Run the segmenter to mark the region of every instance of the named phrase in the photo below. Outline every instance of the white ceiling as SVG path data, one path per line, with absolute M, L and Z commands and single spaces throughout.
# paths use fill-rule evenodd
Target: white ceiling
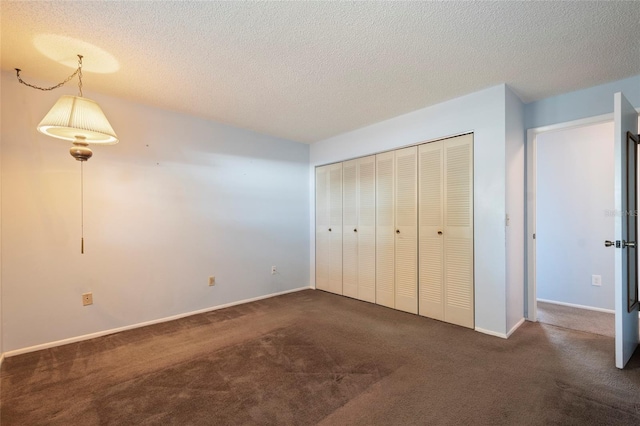
M 247 2 L 61 2 L 1 2 L 2 70 L 22 69 L 22 78 L 58 83 L 72 71 L 37 51 L 33 38 L 41 33 L 76 38 L 76 43 L 54 43 L 47 55 L 74 60 L 76 52 L 84 54 L 84 88 L 149 105 L 182 112 L 292 140 L 310 143 L 501 83 L 507 83 L 526 102 L 640 74 L 640 2 Z M 106 62 L 105 51 L 115 57 L 117 72 L 93 74 L 90 69 L 106 71 L 111 65 Z M 62 91 L 75 92 L 73 85 Z

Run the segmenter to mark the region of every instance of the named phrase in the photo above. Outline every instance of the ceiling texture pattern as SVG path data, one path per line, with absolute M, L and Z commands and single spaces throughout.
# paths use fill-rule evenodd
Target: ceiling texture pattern
M 525 102 L 531 101 L 640 74 L 640 2 L 202 2 L 128 1 L 76 2 L 28 2 L 3 0 L 0 5 L 2 70 L 22 69 L 22 78 L 57 83 L 69 74 L 72 69 L 53 60 L 51 56 L 73 62 L 77 53 L 84 54 L 84 89 L 166 109 L 186 113 L 247 129 L 308 144 L 504 82 Z M 46 55 L 37 49 L 34 41 L 45 35 L 65 36 L 87 45 L 78 53 L 78 44 L 48 46 L 58 51 Z M 117 71 L 101 69 L 100 52 L 108 52 L 117 62 Z M 59 89 L 74 94 L 74 88 Z

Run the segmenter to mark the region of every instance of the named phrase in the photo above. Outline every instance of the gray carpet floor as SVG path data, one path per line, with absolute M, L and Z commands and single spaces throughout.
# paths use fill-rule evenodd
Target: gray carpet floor
M 636 353 L 625 371 L 614 368 L 613 338 L 539 323 L 525 323 L 507 341 L 441 322 L 318 291 L 308 290 L 6 359 L 0 373 L 0 420 L 2 425 L 129 425 L 138 424 L 213 425 L 240 424 L 405 425 L 420 424 L 529 425 L 640 424 L 640 356 Z
M 537 313 L 539 322 L 575 330 L 587 332 L 615 338 L 615 333 L 614 314 L 610 313 L 588 310 L 538 301 L 537 306 L 538 310 Z

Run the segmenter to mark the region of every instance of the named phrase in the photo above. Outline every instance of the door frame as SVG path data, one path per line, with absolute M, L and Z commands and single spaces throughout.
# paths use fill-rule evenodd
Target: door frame
M 548 132 L 576 128 L 613 121 L 613 113 L 606 114 L 540 127 L 527 129 L 526 146 L 526 237 L 525 293 L 526 297 L 525 310 L 525 320 L 533 322 L 537 321 L 536 253 L 536 242 L 535 238 L 536 228 L 537 174 L 537 139 L 539 135 Z

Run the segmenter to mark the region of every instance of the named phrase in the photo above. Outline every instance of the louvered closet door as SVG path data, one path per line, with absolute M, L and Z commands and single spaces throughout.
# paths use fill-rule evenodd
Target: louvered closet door
M 347 161 L 343 163 L 343 269 L 343 295 L 356 298 L 358 295 L 358 235 L 357 231 L 358 225 L 358 199 L 357 195 L 358 159 Z
M 329 290 L 330 256 L 331 246 L 330 231 L 329 233 L 330 223 L 329 186 L 329 166 L 316 167 L 316 288 L 327 291 Z
M 443 257 L 444 253 L 443 218 L 444 211 L 443 200 L 443 170 L 444 158 L 443 141 L 424 144 L 419 146 L 419 266 L 419 314 L 428 317 L 444 321 L 444 290 Z
M 343 294 L 342 285 L 342 247 L 343 243 L 342 236 L 342 163 L 329 165 L 329 193 L 330 213 L 329 217 L 330 221 L 330 251 L 329 255 L 330 259 L 329 274 L 329 286 L 328 291 L 338 294 Z
M 444 285 L 444 317 L 445 321 L 474 329 L 474 290 L 473 267 L 473 135 L 465 135 L 456 138 L 447 140 L 444 145 L 444 162 L 445 166 L 444 181 Z
M 357 234 L 358 238 L 358 274 L 357 299 L 375 303 L 376 265 L 376 183 L 375 179 L 376 159 L 375 155 L 358 159 L 357 176 L 358 220 Z
M 377 304 L 393 308 L 395 307 L 395 290 L 394 286 L 395 266 L 395 236 L 394 197 L 395 187 L 394 152 L 388 152 L 376 155 L 376 300 Z
M 395 151 L 395 169 L 396 174 L 395 189 L 395 219 L 396 223 L 395 246 L 395 309 L 418 314 L 417 280 L 417 181 L 417 148 L 416 146 Z

